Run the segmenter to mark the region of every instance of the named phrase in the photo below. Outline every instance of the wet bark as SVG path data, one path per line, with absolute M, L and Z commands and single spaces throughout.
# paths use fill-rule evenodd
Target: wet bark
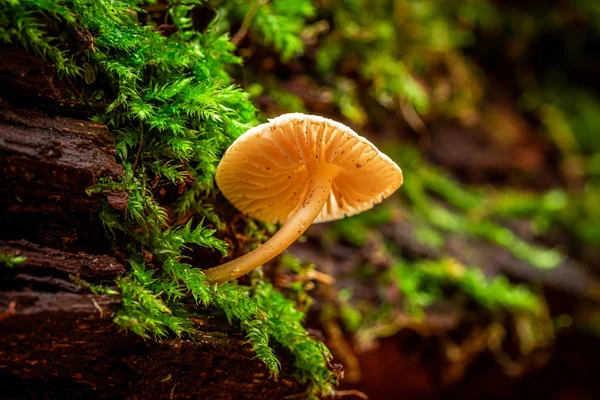
M 86 189 L 98 182 L 101 177 L 117 177 L 123 173 L 123 168 L 115 160 L 114 138 L 110 135 L 106 126 L 80 119 L 75 119 L 56 116 L 41 111 L 15 107 L 2 97 L 0 101 L 0 223 L 3 227 L 0 231 L 0 240 L 29 239 L 33 242 L 61 249 L 76 249 L 100 252 L 107 246 L 104 229 L 97 216 L 102 209 L 103 195 L 87 195 Z M 3 86 L 1 96 L 9 86 Z M 0 59 L 5 60 L 5 56 L 0 53 Z

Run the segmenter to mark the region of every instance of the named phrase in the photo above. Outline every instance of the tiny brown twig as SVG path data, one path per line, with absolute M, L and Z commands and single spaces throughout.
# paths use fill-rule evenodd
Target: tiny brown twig
M 400 109 L 403 116 L 405 120 L 413 130 L 415 130 L 419 135 L 419 144 L 422 149 L 425 149 L 429 147 L 431 142 L 431 136 L 429 131 L 425 123 L 418 114 L 414 108 L 410 103 L 404 101 L 400 101 Z
M 139 146 L 138 151 L 137 151 L 135 160 L 133 165 L 132 169 L 134 172 L 136 168 L 140 157 L 141 155 L 143 144 L 143 124 L 141 120 L 140 123 L 140 135 Z
M 345 390 L 335 391 L 332 396 L 333 398 L 348 396 L 355 396 L 365 400 L 369 399 L 367 395 L 364 393 L 360 391 L 353 389 L 349 390 Z
M 252 7 L 248 12 L 245 17 L 240 28 L 232 38 L 231 42 L 237 46 L 241 40 L 245 37 L 250 27 L 252 21 L 254 17 L 258 11 L 260 7 L 268 3 L 268 0 L 258 0 Z
M 2 321 L 10 317 L 11 316 L 16 314 L 16 303 L 15 301 L 11 301 L 8 306 L 7 310 L 0 314 L 0 321 Z

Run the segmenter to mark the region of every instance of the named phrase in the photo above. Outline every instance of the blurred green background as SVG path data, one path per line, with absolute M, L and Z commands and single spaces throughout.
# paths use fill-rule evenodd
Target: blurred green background
M 238 45 L 247 65 L 234 73 L 267 118 L 291 111 L 319 114 L 339 120 L 371 139 L 402 167 L 406 182 L 394 197 L 370 211 L 332 224 L 313 226 L 304 242 L 294 245 L 275 270 L 281 285 L 316 298 L 312 309 L 336 358 L 346 366 L 345 388 L 361 390 L 372 398 L 416 398 L 457 395 L 463 398 L 598 398 L 600 391 L 591 371 L 600 350 L 598 265 L 600 250 L 600 1 L 534 1 L 530 2 L 478 0 L 304 1 L 239 2 L 228 11 L 253 20 Z M 312 267 L 326 276 L 315 276 Z

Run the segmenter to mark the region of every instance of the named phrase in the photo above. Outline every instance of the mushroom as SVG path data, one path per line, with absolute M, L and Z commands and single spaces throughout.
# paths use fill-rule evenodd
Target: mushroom
M 219 188 L 224 195 L 236 208 L 250 216 L 269 223 L 284 223 L 279 231 L 260 247 L 238 258 L 216 267 L 203 271 L 213 283 L 221 283 L 238 278 L 277 256 L 301 236 L 312 223 L 331 221 L 354 215 L 371 208 L 392 194 L 403 182 L 402 171 L 391 159 L 381 152 L 371 143 L 343 124 L 322 117 L 297 113 L 282 115 L 247 131 L 234 142 L 225 153 L 217 168 L 216 181 Z

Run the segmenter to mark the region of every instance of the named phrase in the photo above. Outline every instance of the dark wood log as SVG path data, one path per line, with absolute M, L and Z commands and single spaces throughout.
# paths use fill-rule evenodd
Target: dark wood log
M 125 273 L 125 268 L 115 258 L 105 255 L 91 255 L 81 252 L 76 254 L 65 252 L 31 243 L 25 240 L 18 241 L 0 241 L 0 251 L 6 253 L 18 256 L 23 256 L 27 259 L 18 266 L 18 271 L 38 275 L 47 275 L 56 274 L 61 275 L 72 274 L 87 279 L 105 279 L 114 278 L 119 275 Z
M 0 95 L 15 105 L 27 108 L 34 106 L 57 115 L 66 115 L 83 118 L 102 112 L 110 101 L 107 91 L 107 85 L 103 85 L 99 82 L 93 85 L 86 85 L 83 79 L 75 80 L 68 78 L 59 79 L 56 74 L 56 70 L 54 65 L 22 49 L 10 46 L 0 45 Z M 102 89 L 103 96 L 93 104 L 83 101 L 83 92 L 94 89 Z
M 58 212 L 83 209 L 88 210 L 93 199 L 85 194 L 85 188 L 97 182 L 99 177 L 106 176 L 117 177 L 123 173 L 123 169 L 114 159 L 114 138 L 110 135 L 106 126 L 90 122 L 60 117 L 51 117 L 41 112 L 14 108 L 5 102 L 0 104 L 0 165 L 2 169 L 2 176 L 0 182 L 0 194 L 4 197 L 10 212 L 17 211 L 31 201 L 25 201 L 22 197 L 31 197 L 46 212 Z
M 85 190 L 102 176 L 117 177 L 123 173 L 123 168 L 115 160 L 114 139 L 104 125 L 68 118 L 51 116 L 39 111 L 15 108 L 5 101 L 0 101 L 0 224 L 8 228 L 0 230 L 0 238 L 5 240 L 26 238 L 37 243 L 63 249 L 80 249 L 103 253 L 106 244 L 105 233 L 98 216 L 102 205 L 103 195 L 88 196 Z M 126 200 L 126 194 L 119 193 L 113 195 Z
M 170 339 L 157 342 L 122 332 L 112 321 L 112 315 L 121 302 L 118 296 L 33 292 L 0 292 L 0 382 L 3 399 L 36 399 L 41 398 L 82 399 L 187 399 L 194 398 L 227 399 L 281 399 L 287 395 L 302 393 L 304 388 L 283 372 L 277 381 L 272 377 L 243 338 L 241 333 L 222 320 L 209 316 L 193 319 L 199 332 L 191 339 Z
M 280 355 L 285 369 L 278 380 L 272 377 L 244 339 L 243 334 L 223 319 L 207 314 L 192 318 L 198 332 L 190 339 L 146 340 L 122 330 L 111 320 L 121 301 L 120 296 L 92 295 L 66 278 L 67 273 L 91 279 L 106 279 L 124 273 L 126 269 L 113 258 L 105 255 L 93 256 L 82 252 L 68 253 L 22 241 L 0 241 L 0 251 L 28 257 L 21 265 L 1 269 L 0 290 L 0 386 L 7 389 L 0 394 L 1 399 L 74 398 L 110 399 L 133 398 L 148 399 L 223 398 L 266 398 L 279 399 L 287 395 L 301 393 L 305 388 L 289 377 L 286 371 L 288 364 L 284 355 Z

